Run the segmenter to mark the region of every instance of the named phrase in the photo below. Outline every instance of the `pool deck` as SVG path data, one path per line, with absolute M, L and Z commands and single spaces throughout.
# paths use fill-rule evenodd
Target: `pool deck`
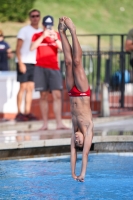
M 56 130 L 56 125 L 55 120 L 49 120 L 48 126 L 49 130 L 39 131 L 39 129 L 42 125 L 42 121 L 22 122 L 17 122 L 13 121 L 0 123 L 0 159 L 8 159 L 21 158 L 41 156 L 56 156 L 63 155 L 70 152 L 70 140 L 72 132 L 72 128 L 71 120 L 63 120 L 63 123 L 70 129 L 66 130 Z M 129 152 L 133 152 L 133 116 L 128 116 L 113 117 L 101 118 L 94 118 L 94 132 L 93 143 L 91 149 L 92 151 L 97 152 L 101 151 L 101 152 L 105 151 L 112 152 L 110 151 L 117 152 L 122 151 Z

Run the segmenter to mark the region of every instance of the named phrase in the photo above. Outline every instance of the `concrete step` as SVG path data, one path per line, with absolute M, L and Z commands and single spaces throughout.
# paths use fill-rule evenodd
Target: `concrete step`
M 10 130 L 21 131 L 19 132 L 26 131 L 37 131 L 42 127 L 43 121 L 39 120 L 41 121 L 36 121 L 20 122 L 16 122 L 15 120 L 11 120 L 11 121 L 4 122 L 0 122 L 0 132 L 3 131 Z M 96 126 L 97 127 L 100 123 L 100 125 L 103 124 L 103 126 L 108 122 L 118 121 L 124 119 L 128 119 L 133 118 L 132 114 L 127 116 L 119 116 L 113 117 L 115 116 L 109 117 L 102 118 L 104 117 L 93 118 L 94 126 L 94 127 Z M 54 120 L 49 120 L 48 123 L 48 129 L 56 129 L 56 121 Z M 62 120 L 64 124 L 65 125 L 67 126 L 65 127 L 72 128 L 72 124 L 71 119 L 64 119 Z
M 37 131 L 42 127 L 43 123 L 43 121 L 39 120 L 40 121 L 35 121 L 21 122 L 17 122 L 13 120 L 11 121 L 5 122 L 1 122 L 0 125 L 0 131 L 9 130 L 24 131 L 35 131 L 35 130 Z M 49 120 L 48 123 L 48 129 L 56 129 L 56 121 L 54 120 Z M 62 120 L 64 124 L 66 127 L 70 128 L 72 127 L 71 120 Z
M 70 153 L 70 152 L 71 130 L 51 130 L 47 131 L 29 132 L 5 131 L 1 132 L 0 137 L 0 160 L 5 159 L 31 158 L 41 156 L 48 157 L 61 155 L 65 153 Z M 115 133 L 115 135 L 106 135 L 102 133 L 101 134 L 95 135 L 93 138 L 93 143 L 91 149 L 92 151 L 101 152 L 133 152 L 133 135 L 124 135 L 126 134 L 119 135 L 119 133 Z

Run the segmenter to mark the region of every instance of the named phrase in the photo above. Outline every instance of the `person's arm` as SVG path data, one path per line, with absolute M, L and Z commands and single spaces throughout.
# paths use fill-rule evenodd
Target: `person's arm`
M 51 39 L 55 41 L 56 44 L 58 49 L 62 51 L 62 44 L 59 38 L 59 35 L 57 34 L 58 33 L 53 30 L 51 30 Z
M 8 49 L 7 50 L 7 57 L 9 58 L 13 58 L 13 54 L 11 48 L 10 48 Z
M 55 31 L 55 38 L 54 39 L 58 48 L 58 49 L 62 51 L 62 44 L 59 38 L 58 37 L 57 33 Z
M 49 36 L 50 35 L 49 31 L 50 32 L 49 30 L 45 30 L 40 37 L 36 39 L 36 40 L 31 42 L 30 50 L 32 51 L 36 49 L 37 47 L 38 49 L 38 47 L 44 39 L 45 38 Z M 33 37 L 34 37 L 34 36 L 33 35 Z
M 82 166 L 80 176 L 77 177 L 77 181 L 78 180 L 82 182 L 84 181 L 84 176 L 85 178 L 86 171 L 88 160 L 88 156 L 92 142 L 93 134 L 93 123 L 90 123 L 89 127 L 86 134 L 84 141 L 84 145 L 82 159 Z
M 74 134 L 73 132 L 71 139 L 71 170 L 72 176 L 76 181 L 77 177 L 75 174 L 76 162 L 77 157 L 77 153 L 75 147 L 74 138 Z
M 58 49 L 62 51 L 62 45 L 60 40 L 58 39 L 54 41 L 56 42 L 56 44 L 58 48 Z
M 22 63 L 20 49 L 21 49 L 23 44 L 23 40 L 18 38 L 17 41 L 16 51 L 16 55 L 18 59 L 18 61 L 19 69 L 21 73 L 25 73 L 26 71 L 26 67 L 24 63 Z
M 7 55 L 7 57 L 10 58 L 8 59 L 13 58 L 13 54 L 9 44 L 6 42 L 5 43 Z

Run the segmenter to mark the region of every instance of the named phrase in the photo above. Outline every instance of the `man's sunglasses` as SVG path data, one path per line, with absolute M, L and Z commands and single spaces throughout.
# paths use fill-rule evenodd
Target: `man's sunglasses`
M 31 15 L 31 18 L 40 17 L 40 15 Z

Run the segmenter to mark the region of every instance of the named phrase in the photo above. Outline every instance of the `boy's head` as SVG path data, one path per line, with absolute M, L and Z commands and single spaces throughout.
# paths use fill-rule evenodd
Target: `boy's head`
M 82 133 L 78 131 L 76 132 L 75 133 L 75 148 L 78 149 L 83 149 L 84 141 L 84 137 Z

